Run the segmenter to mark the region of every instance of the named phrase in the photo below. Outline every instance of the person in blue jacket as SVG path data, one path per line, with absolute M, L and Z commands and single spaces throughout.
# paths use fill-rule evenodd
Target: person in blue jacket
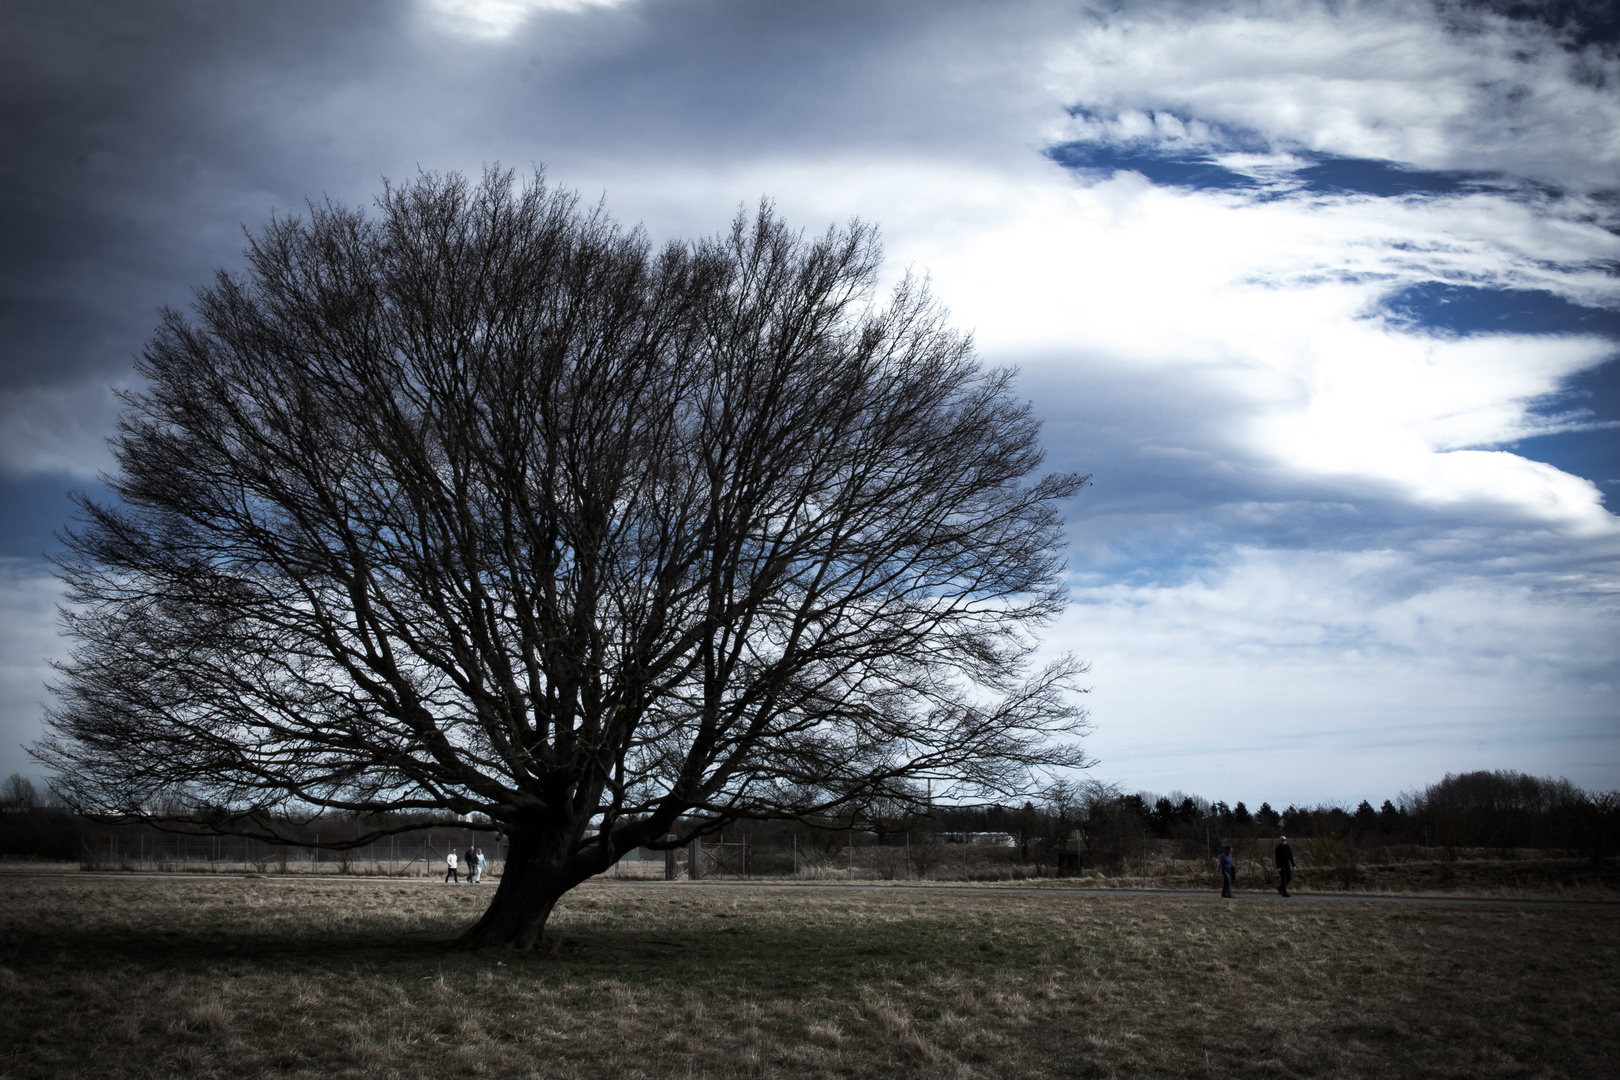
M 1231 845 L 1225 845 L 1218 859 L 1218 865 L 1222 880 L 1222 890 L 1221 895 L 1224 899 L 1233 897 L 1233 887 L 1235 876 L 1235 863 Z

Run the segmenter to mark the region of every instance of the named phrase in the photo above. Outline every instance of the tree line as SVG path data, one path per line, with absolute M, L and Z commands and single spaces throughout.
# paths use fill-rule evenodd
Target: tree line
M 288 849 L 320 848 L 334 853 L 341 862 L 347 851 L 360 848 L 381 836 L 398 837 L 402 844 L 418 842 L 422 836 L 456 830 L 469 834 L 486 833 L 492 828 L 487 820 L 467 821 L 439 812 L 422 811 L 369 814 L 329 813 L 312 816 L 277 815 L 273 821 L 225 820 L 221 829 L 202 823 L 173 820 L 156 822 L 146 815 L 82 815 L 63 805 L 54 791 L 42 788 L 17 772 L 0 783 L 0 858 L 69 862 L 80 861 L 87 847 L 98 852 L 110 833 L 128 840 L 141 833 L 154 842 L 167 838 L 245 835 L 272 830 Z
M 895 837 L 922 832 L 963 840 L 988 833 L 1018 846 L 1023 862 L 1062 864 L 1064 854 L 1078 850 L 1086 865 L 1110 869 L 1138 856 L 1147 842 L 1178 844 L 1186 855 L 1217 851 L 1220 844 L 1288 837 L 1366 848 L 1427 847 L 1451 858 L 1464 849 L 1507 857 L 1523 849 L 1570 851 L 1601 863 L 1620 843 L 1620 791 L 1586 791 L 1564 778 L 1539 777 L 1507 769 L 1447 774 L 1442 780 L 1375 805 L 1365 799 L 1353 806 L 1329 804 L 1251 807 L 1184 793 L 1127 792 L 1118 785 L 1092 778 L 1059 781 L 1023 804 L 937 805 L 920 811 L 910 802 L 887 814 L 882 804 L 867 804 L 838 825 Z
M 1001 807 L 981 818 L 1010 823 L 1024 845 L 1055 847 L 1078 831 L 1091 863 L 1107 867 L 1121 862 L 1142 848 L 1143 840 L 1179 841 L 1183 847 L 1214 850 L 1222 843 L 1279 837 L 1328 840 L 1370 848 L 1421 845 L 1452 856 L 1463 849 L 1484 850 L 1507 857 L 1522 849 L 1575 851 L 1597 863 L 1612 854 L 1620 837 L 1620 791 L 1586 791 L 1566 779 L 1534 776 L 1509 769 L 1447 774 L 1442 780 L 1374 807 L 1368 799 L 1351 806 L 1326 804 L 1275 808 L 1266 801 L 1251 810 L 1242 800 L 1231 804 L 1188 794 L 1126 793 L 1117 786 L 1095 780 L 1059 784 L 1015 811 Z
M 1450 858 L 1465 850 L 1509 857 L 1524 849 L 1577 853 L 1599 864 L 1613 853 L 1620 838 L 1620 791 L 1587 791 L 1566 780 L 1498 770 L 1448 774 L 1441 781 L 1374 806 L 1366 799 L 1355 805 L 1288 805 L 1280 811 L 1263 801 L 1258 808 L 1182 793 L 1125 792 L 1117 785 L 1091 778 L 1059 781 L 1023 804 L 931 804 L 926 799 L 868 800 L 839 814 L 750 823 L 742 827 L 759 842 L 783 842 L 793 832 L 809 847 L 840 848 L 853 841 L 865 846 L 999 841 L 1018 848 L 1019 861 L 1056 872 L 1081 865 L 1114 870 L 1139 854 L 1145 842 L 1178 844 L 1188 856 L 1217 849 L 1220 844 L 1276 838 L 1322 839 L 1367 849 L 1422 845 Z M 0 855 L 77 859 L 81 835 L 106 823 L 46 808 L 47 795 L 15 773 L 0 788 Z M 340 849 L 365 843 L 377 835 L 447 828 L 494 830 L 490 820 L 463 821 L 435 813 L 328 814 L 315 819 L 278 821 L 275 830 L 294 846 Z

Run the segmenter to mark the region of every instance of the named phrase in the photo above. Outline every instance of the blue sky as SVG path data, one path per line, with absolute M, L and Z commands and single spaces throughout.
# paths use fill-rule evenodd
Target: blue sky
M 0 54 L 0 775 L 31 768 L 20 746 L 37 735 L 47 658 L 65 651 L 53 628 L 56 587 L 42 558 L 65 519 L 67 488 L 94 487 L 131 361 L 164 305 L 240 258 L 242 232 L 316 197 L 366 203 L 387 175 L 532 163 L 658 238 L 709 234 L 763 194 L 812 232 L 856 215 L 882 225 L 891 276 L 923 271 L 989 363 L 1012 365 L 1045 422 L 1051 465 L 1095 475 L 1069 512 L 1071 611 L 1047 632 L 1047 648 L 1087 658 L 1097 773 L 1132 789 L 1181 789 L 1236 802 L 1383 799 L 1465 768 L 1512 768 L 1620 787 L 1620 520 L 1620 54 L 1601 5 L 1377 2 L 841 3 L 798 5 L 689 0 L 421 0 L 414 4 L 327 5 L 311 1 L 252 5 L 25 3 L 9 8 Z

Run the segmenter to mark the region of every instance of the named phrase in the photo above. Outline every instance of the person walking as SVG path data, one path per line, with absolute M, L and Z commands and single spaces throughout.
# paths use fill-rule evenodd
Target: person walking
M 1235 875 L 1235 862 L 1231 845 L 1225 845 L 1218 859 L 1218 865 L 1222 880 L 1222 888 L 1221 897 L 1226 898 L 1232 898 Z
M 476 847 L 470 845 L 465 854 L 466 879 L 468 883 L 477 884 L 476 871 L 477 867 L 476 856 Z
M 481 883 L 483 870 L 485 865 L 486 859 L 485 855 L 481 848 L 475 846 L 473 849 L 474 860 L 472 870 L 474 878 L 474 883 Z
M 1275 864 L 1279 874 L 1279 893 L 1284 897 L 1290 896 L 1289 888 L 1295 866 L 1294 856 L 1286 836 L 1279 836 L 1279 842 L 1274 851 Z
M 452 848 L 447 855 L 447 872 L 444 880 L 447 883 L 451 882 L 460 883 L 460 878 L 458 872 L 458 858 L 456 853 Z

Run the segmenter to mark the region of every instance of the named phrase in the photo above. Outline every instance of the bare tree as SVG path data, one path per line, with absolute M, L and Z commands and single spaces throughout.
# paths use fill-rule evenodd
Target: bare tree
M 22 809 L 30 809 L 37 808 L 41 801 L 36 787 L 30 779 L 14 771 L 0 786 L 0 806 Z
M 34 750 L 80 809 L 158 817 L 163 798 L 182 791 L 192 820 L 274 839 L 287 814 L 437 809 L 486 817 L 509 838 L 510 855 L 492 903 L 463 944 L 534 946 L 558 897 L 639 845 L 671 847 L 740 819 L 831 813 L 931 781 L 936 795 L 1020 791 L 1041 767 L 1077 764 L 1083 715 L 1068 699 L 1073 662 L 1031 670 L 1028 630 L 1059 611 L 1057 505 L 1086 482 L 1064 474 L 1028 482 L 1041 460 L 1035 420 L 914 279 L 876 303 L 877 236 L 861 222 L 807 241 L 762 207 L 713 239 L 658 250 L 568 194 L 490 171 L 480 184 L 434 175 L 384 190 L 374 215 L 325 204 L 250 236 L 246 276 L 221 275 L 197 295 L 193 318 L 168 310 L 137 365 L 146 387 L 126 394 L 107 506 L 84 498 L 61 565 L 76 651 L 60 666 L 50 736 Z

